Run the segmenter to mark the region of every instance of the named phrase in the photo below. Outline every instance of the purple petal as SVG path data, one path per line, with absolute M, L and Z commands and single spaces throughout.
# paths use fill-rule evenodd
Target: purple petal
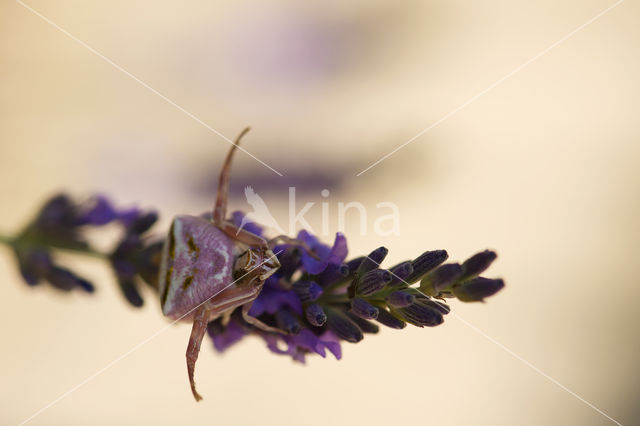
M 313 332 L 308 329 L 302 329 L 298 335 L 290 336 L 291 340 L 289 344 L 292 345 L 301 347 L 309 351 L 315 352 L 323 357 L 326 357 L 326 353 L 324 349 L 324 346 L 317 336 Z
M 296 294 L 291 290 L 283 290 L 275 288 L 269 288 L 265 286 L 258 297 L 254 302 L 252 307 L 248 313 L 252 316 L 257 317 L 265 313 L 270 314 L 274 314 L 287 306 L 300 315 L 302 315 L 302 306 L 300 301 Z
M 105 196 L 100 195 L 96 195 L 93 199 L 90 207 L 80 215 L 79 222 L 83 225 L 104 225 L 115 220 L 121 221 L 126 226 L 128 226 L 140 216 L 140 210 L 137 208 L 133 208 L 121 210 L 116 209 Z
M 273 353 L 280 354 L 289 354 L 288 350 L 283 350 L 278 347 L 278 343 L 279 337 L 275 335 L 271 334 L 261 334 L 261 335 L 266 342 L 267 344 L 268 349 L 270 349 Z
M 334 355 L 337 360 L 340 360 L 342 356 L 340 340 L 332 331 L 327 331 L 321 335 L 320 339 L 329 351 Z
M 320 259 L 316 259 L 306 252 L 302 251 L 302 263 L 307 272 L 314 275 L 323 272 L 329 264 L 338 265 L 346 258 L 348 252 L 346 239 L 342 233 L 337 233 L 333 246 L 331 248 L 319 242 L 317 238 L 303 230 L 298 233 L 298 239 L 303 240 L 314 252 Z
M 345 236 L 339 231 L 336 235 L 334 242 L 329 259 L 329 264 L 336 265 L 340 265 L 346 259 L 348 252 L 347 242 Z
M 258 236 L 262 236 L 263 228 L 255 223 L 250 221 L 249 221 L 244 224 L 245 225 L 241 228 Z M 232 222 L 238 227 L 242 226 L 242 221 L 245 215 L 242 211 L 234 211 L 232 214 Z
M 260 333 L 261 337 L 265 340 L 269 349 L 274 353 L 284 355 L 289 355 L 296 361 L 304 363 L 306 353 L 314 352 L 325 358 L 327 349 L 339 360 L 341 357 L 341 349 L 339 339 L 332 332 L 328 331 L 319 336 L 315 335 L 310 329 L 303 329 L 298 335 L 279 335 Z M 278 345 L 279 341 L 287 345 L 287 350 L 281 349 Z
M 95 199 L 95 204 L 85 213 L 81 219 L 81 223 L 95 225 L 103 225 L 110 222 L 116 218 L 116 213 L 106 198 L 102 196 L 97 196 Z
M 220 352 L 223 352 L 231 346 L 241 340 L 247 333 L 245 329 L 234 321 L 230 321 L 222 333 L 216 333 L 212 332 L 210 327 L 208 330 L 213 342 L 215 349 Z

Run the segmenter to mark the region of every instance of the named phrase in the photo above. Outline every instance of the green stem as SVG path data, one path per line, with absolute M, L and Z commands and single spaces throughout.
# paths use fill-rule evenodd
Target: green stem
M 95 250 L 91 248 L 79 249 L 81 248 L 76 248 L 58 247 L 52 246 L 52 248 L 63 251 L 66 251 L 72 253 L 79 254 L 96 258 L 104 260 L 108 259 L 109 255 L 105 253 Z
M 341 287 L 345 287 L 347 286 L 353 281 L 354 277 L 350 276 L 351 277 L 346 277 L 336 282 L 329 285 L 323 290 L 325 294 L 329 294 L 334 293 L 334 291 L 341 288 Z
M 0 234 L 0 243 L 7 245 L 13 245 L 15 240 L 14 238 L 3 234 Z
M 329 304 L 333 304 L 348 303 L 350 300 L 347 294 L 343 294 L 330 294 L 321 296 L 318 300 L 320 302 Z
M 12 247 L 25 249 L 43 247 L 78 254 L 80 254 L 96 258 L 104 259 L 108 259 L 108 254 L 100 252 L 89 247 L 69 247 L 43 243 L 31 242 L 21 238 L 11 237 L 4 234 L 0 234 L 0 244 L 4 244 Z

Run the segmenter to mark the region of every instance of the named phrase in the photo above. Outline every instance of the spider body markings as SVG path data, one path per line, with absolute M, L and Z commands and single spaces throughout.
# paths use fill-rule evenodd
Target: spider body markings
M 266 279 L 278 270 L 280 263 L 271 248 L 278 239 L 310 251 L 303 242 L 282 235 L 268 241 L 237 226 L 226 218 L 230 168 L 233 155 L 242 137 L 250 128 L 246 128 L 238 137 L 228 153 L 220 174 L 217 196 L 211 218 L 183 215 L 175 217 L 164 245 L 159 277 L 160 298 L 163 314 L 171 319 L 192 321 L 193 325 L 186 353 L 188 376 L 194 398 L 198 401 L 202 399 L 196 390 L 194 378 L 195 365 L 208 323 L 220 317 L 228 317 L 235 308 L 242 307 L 243 319 L 248 323 L 267 331 L 283 333 L 283 331 L 269 326 L 248 314 L 253 302 L 258 296 Z

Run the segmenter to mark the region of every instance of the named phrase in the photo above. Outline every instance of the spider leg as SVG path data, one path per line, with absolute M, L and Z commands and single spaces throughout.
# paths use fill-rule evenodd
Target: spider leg
M 267 332 L 271 332 L 283 334 L 287 334 L 286 332 L 278 328 L 272 327 L 266 324 L 257 318 L 249 315 L 249 311 L 254 302 L 252 301 L 242 306 L 242 316 L 244 321 L 262 330 Z
M 231 319 L 231 315 L 232 311 L 228 311 L 224 313 L 223 313 L 221 317 L 221 321 L 223 326 L 226 327 L 229 323 Z
M 281 241 L 287 244 L 300 247 L 306 251 L 310 255 L 317 260 L 319 260 L 318 255 L 312 251 L 305 241 L 289 237 L 285 235 L 279 235 L 267 241 L 269 248 L 273 249 L 278 241 Z
M 221 226 L 224 222 L 226 217 L 229 183 L 229 177 L 233 155 L 236 149 L 239 145 L 241 138 L 251 129 L 247 127 L 239 134 L 227 155 L 222 169 L 219 178 L 217 195 L 213 212 L 213 221 L 216 226 Z
M 197 392 L 194 379 L 195 366 L 200 350 L 202 341 L 205 335 L 208 323 L 221 315 L 225 316 L 230 314 L 236 307 L 252 302 L 257 296 L 261 288 L 261 285 L 250 285 L 253 278 L 254 277 L 245 277 L 245 279 L 238 282 L 239 287 L 231 287 L 221 292 L 211 299 L 204 303 L 195 310 L 193 318 L 193 325 L 186 353 L 188 376 L 191 388 L 194 397 L 198 402 L 202 399 L 201 395 Z M 250 284 L 248 285 L 242 285 L 246 283 Z
M 195 311 L 193 325 L 186 353 L 188 375 L 192 393 L 197 402 L 203 399 L 197 391 L 195 386 L 194 375 L 195 364 L 198 358 L 200 347 L 206 331 L 209 318 L 209 312 L 204 304 Z
M 218 226 L 220 229 L 232 239 L 247 245 L 255 247 L 260 247 L 265 249 L 269 248 L 267 241 L 263 238 L 237 226 L 231 222 L 225 221 L 223 224 Z

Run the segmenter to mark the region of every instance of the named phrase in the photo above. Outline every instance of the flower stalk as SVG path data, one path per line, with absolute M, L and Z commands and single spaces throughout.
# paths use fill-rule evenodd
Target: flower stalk
M 407 260 L 387 269 L 381 267 L 389 251 L 384 247 L 379 247 L 368 254 L 348 260 L 347 239 L 339 232 L 330 247 L 304 229 L 296 236 L 311 252 L 297 246 L 282 244 L 274 248 L 281 266 L 266 282 L 248 313 L 271 327 L 272 331 L 262 331 L 246 321 L 239 308 L 226 317 L 209 322 L 207 330 L 215 348 L 222 352 L 249 335 L 260 336 L 272 352 L 289 356 L 303 363 L 307 354 L 314 353 L 324 357 L 328 351 L 338 359 L 342 357 L 341 342 L 355 343 L 363 340 L 365 334 L 377 333 L 380 324 L 393 329 L 402 329 L 408 324 L 420 327 L 433 327 L 442 323 L 451 309 L 443 300 L 454 297 L 462 302 L 483 301 L 505 287 L 502 280 L 480 276 L 496 258 L 495 252 L 488 250 L 479 252 L 462 263 L 446 263 L 449 254 L 444 250 L 429 250 L 412 260 Z M 157 213 L 133 208 L 120 210 L 104 197 L 96 196 L 85 202 L 78 203 L 62 193 L 48 200 L 29 224 L 15 236 L 0 234 L 0 243 L 12 247 L 19 269 L 26 283 L 32 286 L 47 282 L 58 290 L 69 291 L 77 289 L 93 292 L 93 284 L 56 262 L 55 252 L 61 250 L 106 260 L 113 270 L 118 285 L 127 303 L 138 308 L 144 304 L 138 286 L 146 284 L 156 291 L 165 231 L 160 238 L 150 232 L 157 219 Z M 87 229 L 116 222 L 122 234 L 112 249 L 104 253 L 93 249 L 87 240 Z M 257 224 L 249 223 L 246 229 L 260 236 L 264 230 Z M 230 220 L 239 226 L 245 216 L 240 212 L 234 212 Z

